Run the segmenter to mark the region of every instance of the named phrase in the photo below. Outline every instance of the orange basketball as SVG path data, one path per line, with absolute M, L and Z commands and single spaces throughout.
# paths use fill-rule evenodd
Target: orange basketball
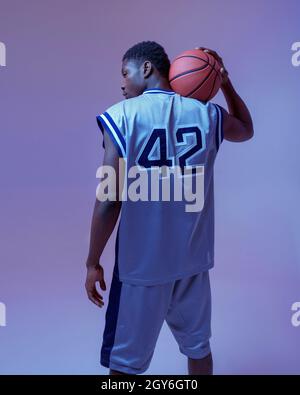
M 220 66 L 217 60 L 210 54 L 198 49 L 194 49 L 192 50 L 188 50 L 183 52 L 175 58 L 171 64 L 169 74 L 169 81 L 173 91 L 183 96 L 197 99 L 205 102 L 211 100 L 217 93 L 221 85 L 221 81 Z

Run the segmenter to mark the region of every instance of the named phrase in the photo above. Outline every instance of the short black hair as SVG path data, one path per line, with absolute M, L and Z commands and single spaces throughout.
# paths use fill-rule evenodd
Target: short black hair
M 151 61 L 162 76 L 168 80 L 169 77 L 170 61 L 164 49 L 161 45 L 154 41 L 143 41 L 136 44 L 127 50 L 123 56 L 122 61 L 136 60 L 140 64 L 147 60 Z

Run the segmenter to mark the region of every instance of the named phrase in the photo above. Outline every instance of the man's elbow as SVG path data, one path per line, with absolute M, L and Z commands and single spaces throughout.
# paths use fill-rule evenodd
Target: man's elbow
M 224 138 L 229 141 L 232 142 L 243 142 L 251 139 L 254 135 L 254 130 L 252 125 L 243 126 L 245 127 L 240 128 L 237 130 L 231 130 L 226 132 L 228 133 L 224 133 Z
M 245 127 L 244 131 L 242 133 L 243 139 L 240 141 L 246 141 L 251 139 L 254 135 L 254 130 L 252 124 L 251 126 Z
M 252 122 L 250 125 L 246 126 L 245 130 L 246 140 L 248 140 L 252 138 L 253 138 L 254 134 L 254 130 Z

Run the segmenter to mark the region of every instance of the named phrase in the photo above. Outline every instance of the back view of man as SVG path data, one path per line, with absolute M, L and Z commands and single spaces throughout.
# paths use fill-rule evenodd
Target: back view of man
M 110 368 L 112 374 L 140 374 L 147 370 L 152 358 L 159 333 L 165 319 L 177 342 L 180 351 L 188 357 L 189 374 L 212 374 L 212 360 L 209 341 L 211 334 L 211 296 L 208 270 L 214 266 L 214 211 L 213 166 L 218 150 L 224 138 L 230 141 L 245 141 L 253 136 L 253 128 L 249 111 L 230 83 L 227 71 L 222 67 L 223 82 L 222 87 L 230 112 L 211 102 L 204 103 L 194 99 L 183 97 L 171 90 L 168 80 L 170 62 L 163 48 L 155 42 L 147 41 L 135 45 L 126 52 L 122 60 L 122 73 L 124 77 L 123 92 L 126 99 L 110 107 L 96 119 L 104 137 L 105 152 L 103 165 L 112 167 L 116 174 L 116 187 L 108 200 L 99 202 L 96 198 L 92 224 L 90 249 L 86 265 L 88 269 L 86 287 L 90 300 L 102 308 L 103 299 L 96 289 L 95 283 L 99 280 L 102 290 L 106 289 L 102 266 L 98 264 L 100 256 L 121 212 L 120 221 L 117 233 L 115 263 L 101 351 L 101 364 Z M 124 162 L 126 188 L 119 186 L 120 173 L 119 160 Z M 163 192 L 167 182 L 169 187 L 168 192 Z M 210 51 L 222 63 L 216 52 Z M 139 172 L 139 181 L 133 178 Z M 192 205 L 190 197 L 196 201 Z

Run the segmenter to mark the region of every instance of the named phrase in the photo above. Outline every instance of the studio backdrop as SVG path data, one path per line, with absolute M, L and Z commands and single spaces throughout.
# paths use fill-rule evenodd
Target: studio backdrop
M 215 218 L 215 267 L 210 271 L 212 298 L 212 347 L 215 374 L 300 374 L 300 187 L 299 158 L 300 136 L 300 2 L 296 0 L 210 0 L 127 1 L 109 0 L 0 0 L 0 233 L 0 374 L 107 374 L 107 369 L 100 365 L 100 349 L 114 261 L 115 230 L 100 259 L 104 268 L 107 290 L 103 292 L 105 307 L 101 310 L 88 301 L 84 287 L 91 218 L 97 187 L 96 169 L 102 164 L 104 152 L 102 136 L 96 122 L 96 116 L 123 99 L 121 88 L 121 59 L 128 48 L 144 39 L 161 43 L 171 60 L 182 51 L 200 46 L 211 48 L 220 54 L 236 89 L 251 111 L 255 136 L 244 143 L 223 141 L 214 168 Z M 181 353 L 168 327 L 163 324 L 148 374 L 186 374 L 186 357 Z M 223 95 L 220 91 L 212 100 L 227 109 Z

